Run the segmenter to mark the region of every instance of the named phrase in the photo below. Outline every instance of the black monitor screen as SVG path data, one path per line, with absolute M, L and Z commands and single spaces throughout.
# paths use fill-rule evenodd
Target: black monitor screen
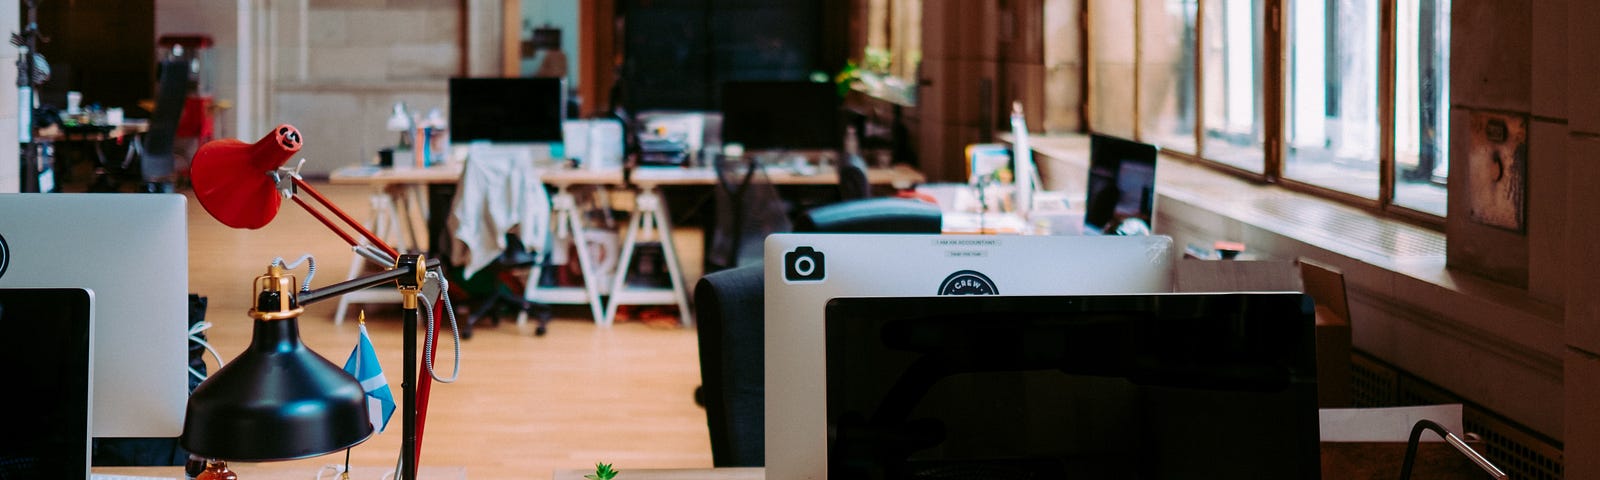
M 0 364 L 13 366 L 7 377 L 7 415 L 0 440 L 0 478 L 68 478 L 82 475 L 88 465 L 91 353 L 91 301 L 87 291 L 79 289 L 0 289 L 0 342 Z
M 932 298 L 842 298 L 829 301 L 825 317 L 829 478 L 874 479 L 939 478 L 1114 478 L 1118 479 L 1317 478 L 1320 470 L 1312 302 L 1299 293 L 1261 294 L 1166 294 L 1047 297 L 956 296 Z
M 838 149 L 842 141 L 839 106 L 840 102 L 836 88 L 832 83 L 770 81 L 726 82 L 722 87 L 723 143 L 739 143 L 750 150 L 809 150 Z
M 1085 223 L 1090 233 L 1110 233 L 1130 218 L 1141 220 L 1148 231 L 1152 224 L 1155 196 L 1155 176 L 1157 149 L 1152 145 L 1097 134 L 1091 136 L 1091 144 L 1085 216 Z
M 564 118 L 565 80 L 558 78 L 451 78 L 449 82 L 449 128 L 452 142 L 461 143 L 480 141 L 508 143 L 548 142 L 562 142 L 562 122 Z

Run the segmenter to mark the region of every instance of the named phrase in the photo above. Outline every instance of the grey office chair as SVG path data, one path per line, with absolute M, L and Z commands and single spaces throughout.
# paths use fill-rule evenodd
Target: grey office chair
M 711 439 L 714 465 L 718 467 L 764 466 L 764 304 L 763 263 L 756 262 L 706 274 L 696 285 L 694 296 L 700 352 L 702 383 L 697 395 L 706 410 Z M 845 233 L 939 233 L 941 226 L 938 207 L 920 201 L 894 198 L 879 198 L 837 203 L 809 210 L 799 229 L 806 231 Z
M 184 61 L 163 61 L 160 65 L 159 89 L 148 130 L 141 138 L 140 172 L 144 183 L 142 191 L 153 193 L 171 192 L 175 173 L 175 163 L 174 148 L 178 126 L 186 101 L 189 62 Z

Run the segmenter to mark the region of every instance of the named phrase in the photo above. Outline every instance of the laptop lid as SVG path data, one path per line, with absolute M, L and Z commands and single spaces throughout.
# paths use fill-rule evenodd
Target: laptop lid
M 1138 234 L 1152 232 L 1155 206 L 1155 184 L 1157 151 L 1156 146 L 1108 136 L 1095 134 L 1091 135 L 1090 162 L 1087 179 L 1084 233 L 1089 234 Z

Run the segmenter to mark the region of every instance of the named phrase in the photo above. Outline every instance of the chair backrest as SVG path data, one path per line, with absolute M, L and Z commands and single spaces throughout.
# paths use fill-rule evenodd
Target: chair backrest
M 847 201 L 870 198 L 871 194 L 871 186 L 868 180 L 867 173 L 868 168 L 862 158 L 856 155 L 846 155 L 839 165 L 838 172 L 841 201 Z
M 758 161 L 750 157 L 731 159 L 718 155 L 713 161 L 719 182 L 714 189 L 716 217 L 709 239 L 704 261 L 707 272 L 760 262 L 762 257 L 761 244 L 768 234 L 792 231 L 792 225 L 788 217 L 786 204 Z
M 142 136 L 143 156 L 141 160 L 141 175 L 148 180 L 154 180 L 170 176 L 174 171 L 173 147 L 179 123 L 186 101 L 189 63 L 185 61 L 170 60 L 161 62 L 159 72 L 160 76 L 155 108 L 150 119 L 149 130 Z
M 698 283 L 694 291 L 694 299 L 697 312 L 703 399 L 706 410 L 715 467 L 752 467 L 764 465 L 764 299 L 763 266 L 758 263 L 706 274 Z
M 817 207 L 804 212 L 795 223 L 795 230 L 801 232 L 873 233 L 940 233 L 942 226 L 942 213 L 938 206 L 919 200 L 883 197 L 846 201 Z

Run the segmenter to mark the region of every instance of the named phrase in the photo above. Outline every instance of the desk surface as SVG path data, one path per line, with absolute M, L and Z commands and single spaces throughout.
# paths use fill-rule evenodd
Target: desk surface
M 320 464 L 309 465 L 303 461 L 271 463 L 229 463 L 229 468 L 238 474 L 240 478 L 250 480 L 305 480 L 317 478 L 317 469 L 319 465 L 334 465 L 340 463 L 334 458 Z M 92 467 L 92 474 L 160 478 L 185 479 L 183 467 Z M 435 480 L 466 480 L 466 471 L 465 467 L 429 466 L 424 463 L 418 472 L 418 479 Z M 351 479 L 356 480 L 377 479 L 393 467 L 356 466 L 351 467 Z M 323 479 L 336 479 L 338 475 L 330 473 L 323 475 Z
M 455 183 L 460 179 L 463 164 L 452 163 L 426 168 L 385 168 L 373 166 L 354 166 L 339 168 L 330 174 L 329 181 L 333 184 L 360 184 L 377 185 L 402 184 Z M 643 185 L 711 185 L 716 183 L 715 173 L 707 168 L 646 167 L 634 170 L 630 179 L 632 183 Z M 618 185 L 622 183 L 622 172 L 618 170 L 593 170 L 581 169 L 551 169 L 540 172 L 543 183 L 555 185 Z M 770 168 L 766 171 L 772 183 L 782 185 L 825 185 L 838 183 L 837 172 L 831 168 L 823 168 L 814 173 L 804 174 L 785 168 Z M 909 188 L 924 181 L 923 175 L 906 165 L 896 165 L 889 168 L 871 168 L 868 172 L 868 181 L 873 184 Z
M 748 467 L 746 468 L 712 468 L 690 469 L 623 469 L 619 471 L 618 479 L 635 480 L 761 480 L 765 479 L 764 468 L 758 467 Z M 585 480 L 584 475 L 591 474 L 595 471 L 591 469 L 559 469 L 554 471 L 553 480 Z

